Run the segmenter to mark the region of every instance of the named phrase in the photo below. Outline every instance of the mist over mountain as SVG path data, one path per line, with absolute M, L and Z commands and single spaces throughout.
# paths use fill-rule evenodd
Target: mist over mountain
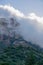
M 27 16 L 23 14 L 23 13 L 16 9 L 11 6 L 5 5 L 6 6 L 0 5 L 0 34 L 13 35 L 15 31 L 22 36 L 25 40 L 30 41 L 35 44 L 40 45 L 42 48 L 43 46 L 43 24 L 42 20 L 43 22 L 43 17 L 39 17 L 35 14 L 33 13 L 29 15 L 27 15 Z M 16 22 L 20 24 L 19 25 L 18 27 L 15 27 L 15 23 L 17 26 Z M 9 34 L 10 31 L 11 34 Z

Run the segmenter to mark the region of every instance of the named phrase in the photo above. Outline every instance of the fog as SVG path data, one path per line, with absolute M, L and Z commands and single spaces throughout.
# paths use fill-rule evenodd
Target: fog
M 20 23 L 20 25 L 18 29 L 20 35 L 21 34 L 25 40 L 30 41 L 34 44 L 41 45 L 39 46 L 43 47 L 43 17 L 38 16 L 34 13 L 32 13 L 28 15 L 24 15 L 23 13 L 16 9 L 10 6 L 6 5 L 5 6 L 1 5 L 0 6 L 0 17 L 10 18 L 11 17 L 15 18 L 18 23 Z M 9 21 L 8 20 L 8 22 L 9 22 Z

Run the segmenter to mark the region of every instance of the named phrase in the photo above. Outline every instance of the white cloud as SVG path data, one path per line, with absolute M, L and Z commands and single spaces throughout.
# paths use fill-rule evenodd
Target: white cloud
M 0 5 L 0 9 L 1 8 L 8 11 L 9 13 L 10 11 L 10 14 L 20 17 L 24 17 L 24 14 L 18 10 L 13 7 L 9 5 Z
M 27 18 L 31 19 L 29 20 L 34 20 L 38 22 L 38 23 L 42 23 L 43 25 L 43 17 L 38 16 L 34 13 L 30 13 L 28 17 Z
M 0 9 L 1 8 L 8 11 L 11 15 L 23 18 L 29 19 L 35 21 L 39 22 L 37 23 L 42 23 L 43 25 L 43 17 L 38 16 L 34 13 L 30 13 L 30 14 L 26 16 L 27 15 L 23 15 L 25 14 L 23 13 L 17 9 L 16 9 L 13 7 L 9 5 L 0 5 Z

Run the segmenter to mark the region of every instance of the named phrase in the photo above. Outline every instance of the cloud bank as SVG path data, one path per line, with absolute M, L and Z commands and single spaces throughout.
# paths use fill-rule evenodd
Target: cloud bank
M 16 16 L 16 19 L 20 24 L 19 30 L 21 35 L 24 37 L 24 39 L 26 39 L 27 41 L 32 41 L 34 44 L 40 45 L 41 47 L 43 47 L 43 16 L 41 17 L 37 15 L 35 13 L 30 13 L 28 15 L 26 15 L 17 9 L 16 9 L 13 7 L 8 5 L 0 5 L 0 17 L 3 17 L 3 14 L 4 14 L 4 16 L 8 16 L 9 18 L 11 16 L 15 17 Z M 1 14 L 2 11 L 2 14 Z M 2 16 L 1 16 L 2 15 Z
M 17 9 L 16 9 L 13 7 L 9 5 L 0 5 L 0 10 L 1 8 L 8 11 L 11 15 L 23 18 L 26 18 L 31 20 L 35 20 L 39 23 L 42 23 L 43 25 L 43 17 L 38 16 L 34 13 L 30 13 L 30 14 L 26 16 L 27 15 L 23 15 L 25 14 L 23 13 Z
M 1 8 L 8 11 L 10 14 L 14 16 L 14 15 L 20 17 L 24 17 L 24 14 L 18 10 L 13 7 L 9 5 L 0 5 L 0 9 Z
M 35 20 L 39 23 L 42 23 L 43 25 L 43 17 L 38 16 L 34 13 L 30 13 L 28 17 L 30 20 Z

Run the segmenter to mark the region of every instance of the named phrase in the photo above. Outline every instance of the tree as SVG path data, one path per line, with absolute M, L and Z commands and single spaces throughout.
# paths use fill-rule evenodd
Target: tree
M 28 55 L 25 62 L 25 65 L 34 65 L 36 61 L 36 59 L 33 52 L 31 51 Z

